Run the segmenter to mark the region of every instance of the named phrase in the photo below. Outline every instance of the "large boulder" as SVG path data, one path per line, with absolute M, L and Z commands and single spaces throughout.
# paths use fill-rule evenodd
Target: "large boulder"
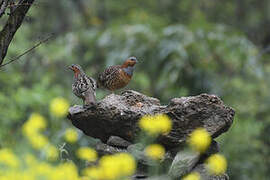
M 101 139 L 105 144 L 111 136 L 117 136 L 132 143 L 139 133 L 138 122 L 143 115 L 150 114 L 154 114 L 163 113 L 168 115 L 174 124 L 170 133 L 159 137 L 159 142 L 168 148 L 176 147 L 185 142 L 189 134 L 195 129 L 199 127 L 204 127 L 211 135 L 214 138 L 227 131 L 233 122 L 234 112 L 232 108 L 225 106 L 221 99 L 214 95 L 202 94 L 197 96 L 176 98 L 171 99 L 168 105 L 161 105 L 158 99 L 144 95 L 135 91 L 129 90 L 123 92 L 121 95 L 111 94 L 100 101 L 95 105 L 91 107 L 85 108 L 82 106 L 76 105 L 70 108 L 68 117 L 71 121 L 73 125 L 80 129 L 87 135 L 92 137 Z

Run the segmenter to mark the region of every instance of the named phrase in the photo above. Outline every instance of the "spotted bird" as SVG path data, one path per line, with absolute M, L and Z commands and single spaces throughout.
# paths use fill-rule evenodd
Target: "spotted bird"
M 99 74 L 97 84 L 98 87 L 102 87 L 111 91 L 116 91 L 114 90 L 120 89 L 126 86 L 130 81 L 132 77 L 135 66 L 138 61 L 137 61 L 136 57 L 130 57 L 126 59 L 122 65 L 118 65 L 110 66 L 103 71 L 103 72 Z

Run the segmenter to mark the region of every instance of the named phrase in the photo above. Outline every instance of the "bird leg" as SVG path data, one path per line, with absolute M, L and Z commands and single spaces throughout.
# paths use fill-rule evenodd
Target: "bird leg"
M 84 107 L 87 107 L 92 106 L 96 104 L 96 96 L 94 91 L 90 90 L 85 92 L 84 101 Z

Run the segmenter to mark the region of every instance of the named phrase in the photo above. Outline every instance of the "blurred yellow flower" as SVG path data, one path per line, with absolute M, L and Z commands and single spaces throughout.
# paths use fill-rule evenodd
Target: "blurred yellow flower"
M 13 154 L 13 153 L 10 149 L 4 148 L 5 149 L 0 149 L 0 165 L 1 163 L 8 166 L 12 168 L 17 168 L 19 165 L 19 161 L 15 154 Z
M 139 122 L 139 127 L 143 130 L 150 134 L 151 135 L 165 134 L 169 133 L 172 127 L 172 123 L 170 119 L 167 115 L 163 114 L 159 114 L 153 116 L 147 115 L 142 117 Z
M 49 144 L 49 140 L 47 139 L 48 138 L 40 134 L 36 134 L 30 137 L 28 137 L 28 138 L 30 142 L 33 147 L 34 148 L 39 150 L 43 148 L 47 145 Z
M 59 152 L 57 148 L 52 145 L 49 145 L 45 150 L 46 155 L 47 159 L 53 161 L 57 159 L 59 155 Z
M 77 168 L 74 164 L 70 162 L 66 163 L 62 163 L 59 165 L 54 165 L 45 161 L 38 160 L 36 157 L 31 154 L 22 155 L 24 156 L 22 164 L 23 164 L 23 168 L 18 168 L 21 162 L 17 158 L 12 152 L 11 150 L 7 149 L 0 149 L 0 166 L 4 165 L 9 166 L 2 171 L 3 168 L 0 168 L 0 180 L 15 180 L 19 179 L 32 180 L 38 179 L 61 180 L 82 180 L 79 176 Z M 55 154 L 54 150 L 50 150 L 56 148 L 52 146 L 49 146 L 49 152 L 53 152 L 50 154 Z
M 160 130 L 162 134 L 166 134 L 170 132 L 172 127 L 172 123 L 170 119 L 167 115 L 163 114 L 159 114 L 155 116 L 156 120 L 160 127 Z
M 150 146 L 146 147 L 145 151 L 145 154 L 152 159 L 157 160 L 159 160 L 163 158 L 165 154 L 165 150 L 164 147 L 158 144 L 151 144 L 153 145 L 148 145 Z
M 63 98 L 59 97 L 58 97 L 56 98 L 55 98 L 51 101 L 50 106 L 50 110 L 53 115 L 57 117 L 64 117 L 68 112 L 69 104 L 67 100 Z
M 77 167 L 71 162 L 65 162 L 67 163 L 63 163 L 56 167 L 54 171 L 50 174 L 50 180 L 79 180 L 79 177 Z
M 3 175 L 2 174 L 0 179 L 3 180 L 19 180 L 17 179 L 21 180 L 19 179 L 28 180 L 35 180 L 35 178 L 33 174 L 32 173 L 20 172 L 13 170 L 13 171 L 12 170 L 8 171 L 5 175 Z
M 70 143 L 72 143 L 76 142 L 78 138 L 78 134 L 76 130 L 72 128 L 70 128 L 65 131 L 65 136 L 64 136 L 66 141 Z
M 202 153 L 206 151 L 209 146 L 211 142 L 211 137 L 209 133 L 203 128 L 198 128 L 192 132 L 188 140 L 188 142 L 192 149 L 194 150 Z
M 112 155 L 106 155 L 102 157 L 101 158 L 99 162 L 100 167 L 103 173 L 102 174 L 102 178 L 105 179 L 109 180 L 113 180 L 118 178 L 121 172 L 121 170 L 119 166 L 116 164 L 118 163 L 116 157 Z
M 136 162 L 134 158 L 134 157 L 127 153 L 117 153 L 119 154 L 115 154 L 115 156 L 119 165 L 119 167 L 122 167 L 122 174 L 123 176 L 127 176 L 131 175 L 135 172 L 136 168 Z
M 206 164 L 210 173 L 213 174 L 217 175 L 225 173 L 227 168 L 227 162 L 224 156 L 219 154 L 216 154 L 212 155 L 207 159 Z
M 94 149 L 86 147 L 82 147 L 78 149 L 77 152 L 77 156 L 81 159 L 86 160 L 92 162 L 92 161 L 96 161 L 97 159 L 97 153 Z
M 154 121 L 154 117 L 149 115 L 146 115 L 142 117 L 139 122 L 139 126 L 141 129 L 150 133 L 155 133 L 156 131 L 155 132 L 153 128 L 151 128 L 151 125 Z
M 50 173 L 53 172 L 54 168 L 53 166 L 52 166 L 48 163 L 42 162 L 37 163 L 34 167 L 33 165 L 30 170 L 33 170 L 35 175 L 46 177 L 50 176 Z
M 92 180 L 92 179 L 96 180 L 100 180 L 102 176 L 102 172 L 103 173 L 100 168 L 96 167 L 89 167 L 85 169 L 84 169 L 82 173 L 84 173 L 82 174 L 86 176 L 89 178 L 84 178 L 88 180 L 89 180 L 90 177 L 90 180 Z
M 181 180 L 200 180 L 200 174 L 196 172 L 192 172 L 192 173 L 187 174 L 189 175 L 183 176 L 185 177 Z
M 38 132 L 39 131 L 45 129 L 47 125 L 47 123 L 44 117 L 41 115 L 37 113 L 32 113 L 29 118 L 24 124 L 22 128 L 22 131 L 25 136 L 31 136 Z
M 112 180 L 122 177 L 129 176 L 133 174 L 135 172 L 136 168 L 136 163 L 134 157 L 127 153 L 117 153 L 119 154 L 110 155 L 106 155 L 101 158 L 99 162 L 99 167 L 102 173 L 102 175 L 101 179 Z

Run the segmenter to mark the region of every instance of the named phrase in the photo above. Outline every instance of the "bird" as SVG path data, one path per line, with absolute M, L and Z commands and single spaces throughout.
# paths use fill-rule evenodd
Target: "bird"
M 116 65 L 107 67 L 103 72 L 98 75 L 97 86 L 99 88 L 103 88 L 108 89 L 108 90 L 113 92 L 126 86 L 130 81 L 133 75 L 133 72 L 135 68 L 135 66 L 138 61 L 136 57 L 130 57 L 126 59 L 122 65 Z
M 80 65 L 76 64 L 72 64 L 72 65 L 68 67 L 74 72 L 74 79 L 72 85 L 72 91 L 75 95 L 83 100 L 84 106 L 85 107 L 91 106 L 95 104 L 96 104 L 96 91 L 97 85 L 96 81 L 92 77 L 88 77 L 83 70 Z

